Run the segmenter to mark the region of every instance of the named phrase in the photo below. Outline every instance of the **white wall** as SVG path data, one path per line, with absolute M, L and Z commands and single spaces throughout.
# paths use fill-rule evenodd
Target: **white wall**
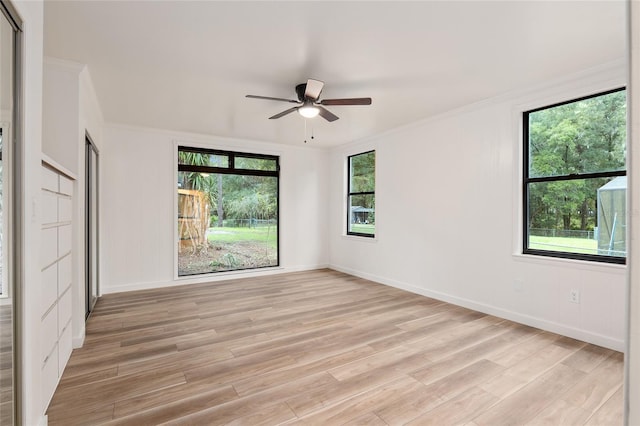
M 518 255 L 521 230 L 520 226 L 521 136 L 519 124 L 521 111 L 625 85 L 625 64 L 612 64 L 547 86 L 510 94 L 448 113 L 352 145 L 333 149 L 330 162 L 331 190 L 330 264 L 333 268 L 391 285 L 619 350 L 624 349 L 625 329 L 625 266 L 620 266 Z M 345 207 L 346 155 L 376 148 L 376 241 L 345 236 Z M 580 290 L 581 304 L 569 303 L 569 293 L 572 288 Z
M 280 269 L 261 272 L 243 273 L 254 275 L 301 270 L 325 266 L 328 262 L 327 219 L 328 215 L 327 200 L 328 180 L 326 172 L 328 156 L 326 151 L 305 147 L 269 144 L 158 130 L 108 125 L 104 131 L 104 148 L 101 152 L 101 232 L 103 236 L 101 248 L 101 294 L 136 289 L 161 287 L 198 281 L 211 281 L 237 275 L 237 273 L 222 273 L 191 279 L 175 279 L 176 220 L 174 210 L 176 187 L 176 140 L 185 145 L 202 146 L 226 150 L 280 155 L 281 168 L 280 189 Z
M 43 90 L 43 129 L 42 152 L 76 175 L 79 169 L 79 160 L 77 148 L 77 132 L 79 117 L 79 74 L 82 69 L 82 65 L 76 63 L 47 58 L 44 63 Z
M 54 58 L 46 58 L 44 68 L 43 95 L 43 153 L 71 171 L 78 178 L 75 182 L 73 202 L 73 280 L 73 318 L 72 323 L 74 347 L 80 347 L 84 339 L 85 327 L 85 224 L 85 133 L 89 133 L 99 150 L 102 145 L 102 132 L 104 121 L 94 89 L 89 71 L 85 65 Z
M 103 131 L 104 121 L 88 68 L 84 65 L 79 74 L 79 117 L 76 132 L 76 139 L 75 148 L 77 152 L 78 161 L 77 180 L 75 188 L 74 201 L 74 244 L 73 271 L 74 275 L 73 284 L 73 317 L 72 324 L 74 348 L 81 347 L 84 341 L 85 333 L 85 313 L 86 293 L 85 270 L 86 249 L 85 245 L 86 231 L 85 217 L 86 191 L 86 179 L 85 138 L 88 133 L 99 152 L 103 144 Z

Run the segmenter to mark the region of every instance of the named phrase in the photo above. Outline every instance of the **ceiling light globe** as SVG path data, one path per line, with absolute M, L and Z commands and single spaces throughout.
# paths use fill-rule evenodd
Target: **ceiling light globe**
M 307 118 L 311 118 L 316 117 L 319 113 L 319 109 L 316 107 L 312 105 L 304 105 L 299 108 L 298 109 L 299 114 L 304 117 Z

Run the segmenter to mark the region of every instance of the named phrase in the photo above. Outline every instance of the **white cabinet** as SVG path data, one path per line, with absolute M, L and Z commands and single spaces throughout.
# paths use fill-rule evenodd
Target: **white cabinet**
M 57 320 L 58 318 L 57 309 L 50 309 L 42 320 L 41 329 L 41 360 L 45 365 L 53 350 L 58 341 L 58 325 Z
M 50 308 L 55 304 L 58 298 L 58 279 L 59 273 L 57 263 L 46 268 L 42 271 L 41 282 L 41 300 L 40 313 L 47 313 Z
M 58 257 L 58 231 L 57 227 L 50 227 L 42 230 L 41 237 L 41 268 L 46 268 L 57 262 Z
M 72 208 L 74 179 L 71 174 L 48 159 L 42 163 L 41 207 L 42 227 L 41 236 L 42 240 L 40 257 L 42 270 L 40 300 L 41 326 L 41 353 L 43 388 L 43 397 L 48 405 L 52 397 L 72 351 L 72 330 L 71 322 L 73 310 L 72 301 L 72 235 L 73 219 Z

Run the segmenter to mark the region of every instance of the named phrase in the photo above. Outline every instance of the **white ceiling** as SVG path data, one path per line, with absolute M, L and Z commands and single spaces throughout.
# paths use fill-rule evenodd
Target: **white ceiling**
M 322 98 L 373 97 L 373 105 L 328 107 L 341 119 L 330 124 L 319 117 L 306 122 L 315 131 L 314 145 L 330 146 L 364 138 L 440 112 L 625 57 L 625 3 L 621 1 L 528 1 L 328 2 L 103 1 L 45 1 L 45 55 L 88 65 L 103 113 L 108 122 L 282 143 L 303 144 L 305 119 L 294 113 L 275 121 L 266 118 L 288 108 L 291 104 L 245 98 L 246 93 L 295 99 L 294 86 L 312 77 L 326 82 Z

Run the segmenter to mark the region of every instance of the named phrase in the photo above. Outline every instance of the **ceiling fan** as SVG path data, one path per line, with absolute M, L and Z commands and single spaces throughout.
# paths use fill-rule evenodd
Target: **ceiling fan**
M 305 118 L 312 118 L 319 115 L 331 123 L 340 118 L 322 106 L 325 105 L 333 106 L 356 105 L 370 105 L 372 102 L 371 98 L 354 98 L 332 99 L 319 99 L 322 90 L 325 82 L 312 79 L 308 79 L 306 83 L 298 84 L 295 89 L 297 94 L 298 100 L 254 95 L 246 95 L 247 98 L 271 100 L 298 104 L 296 106 L 281 112 L 268 119 L 277 119 L 295 111 Z

